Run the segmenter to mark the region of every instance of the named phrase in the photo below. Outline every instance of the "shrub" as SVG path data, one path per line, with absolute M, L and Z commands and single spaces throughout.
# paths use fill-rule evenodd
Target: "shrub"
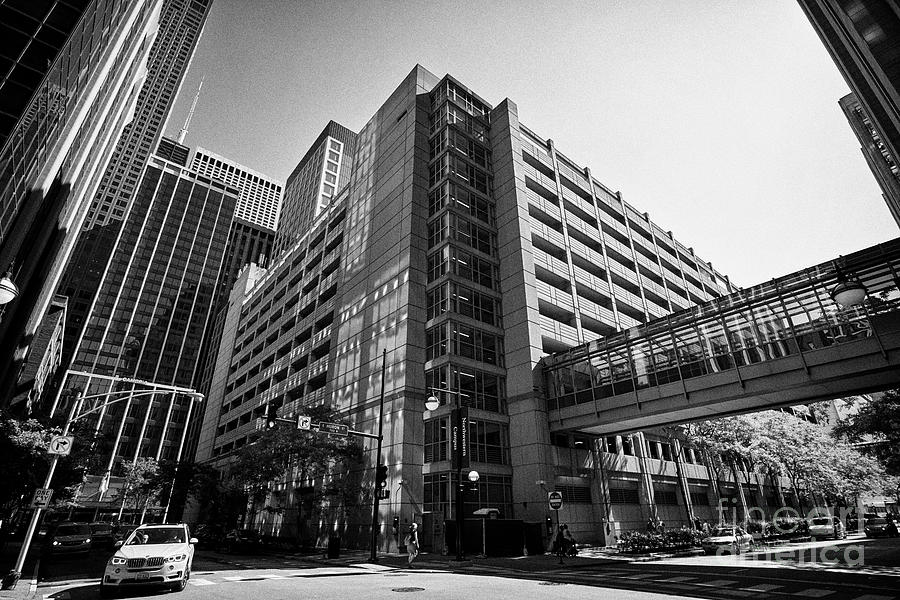
M 703 536 L 702 532 L 686 528 L 664 530 L 660 532 L 627 531 L 621 534 L 617 544 L 619 551 L 625 553 L 643 553 L 648 552 L 680 550 L 699 546 Z

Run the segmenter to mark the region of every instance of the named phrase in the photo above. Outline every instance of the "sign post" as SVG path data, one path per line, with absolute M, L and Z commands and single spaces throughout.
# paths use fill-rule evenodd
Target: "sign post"
M 563 564 L 563 541 L 561 537 L 559 513 L 559 509 L 563 506 L 563 498 L 561 492 L 553 491 L 548 493 L 548 500 L 550 509 L 556 512 L 557 531 L 556 533 L 557 537 L 556 541 L 557 547 L 557 552 L 559 556 L 559 564 Z

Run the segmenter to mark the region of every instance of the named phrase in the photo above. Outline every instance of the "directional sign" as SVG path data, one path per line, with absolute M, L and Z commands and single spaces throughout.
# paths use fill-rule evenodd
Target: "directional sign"
M 53 493 L 53 489 L 46 489 L 40 488 L 35 490 L 31 505 L 34 508 L 47 508 Z
M 52 438 L 48 448 L 48 453 L 51 454 L 61 455 L 65 456 L 70 454 L 73 445 L 74 437 L 72 436 L 56 436 Z
M 307 431 L 311 429 L 311 417 L 307 416 L 299 415 L 297 417 L 297 428 L 301 430 L 307 430 Z
M 558 510 L 562 507 L 563 503 L 563 498 L 561 493 L 557 491 L 553 491 L 548 494 L 549 505 L 551 510 Z
M 347 436 L 350 428 L 346 425 L 335 423 L 329 423 L 321 422 L 317 424 L 318 432 L 340 436 Z

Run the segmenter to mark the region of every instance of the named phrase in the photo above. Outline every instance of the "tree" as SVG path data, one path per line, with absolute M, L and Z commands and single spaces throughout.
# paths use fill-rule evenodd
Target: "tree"
M 858 404 L 858 411 L 849 415 L 834 428 L 833 433 L 839 439 L 858 444 L 861 451 L 878 459 L 884 466 L 886 472 L 893 476 L 900 476 L 900 390 L 891 390 L 879 395 L 874 395 L 866 402 Z
M 156 496 L 160 490 L 157 475 L 159 468 L 157 461 L 152 458 L 140 457 L 132 461 L 122 461 L 122 468 L 124 479 L 121 491 L 121 505 L 123 510 L 129 502 L 132 508 L 141 508 L 145 510 L 149 504 Z
M 230 483 L 243 490 L 246 496 L 249 520 L 252 524 L 258 507 L 270 494 L 272 483 L 287 480 L 305 491 L 304 502 L 297 501 L 297 524 L 298 538 L 303 535 L 305 520 L 327 508 L 340 512 L 360 494 L 360 487 L 350 476 L 351 468 L 361 461 L 362 450 L 354 440 L 284 426 L 262 431 L 251 443 L 239 449 L 229 471 Z M 336 422 L 339 416 L 325 407 L 305 409 L 314 422 Z

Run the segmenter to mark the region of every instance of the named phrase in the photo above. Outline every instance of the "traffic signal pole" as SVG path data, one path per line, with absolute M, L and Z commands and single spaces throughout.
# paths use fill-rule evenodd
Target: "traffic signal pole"
M 32 538 L 43 510 L 41 507 L 36 507 L 33 513 L 27 530 L 13 571 L 7 576 L 11 578 L 11 584 L 10 589 L 14 588 L 20 577 L 30 546 Z M 63 429 L 61 436 L 67 436 L 72 423 L 81 404 L 81 392 L 78 391 Z M 49 489 L 60 455 L 54 454 L 51 460 L 47 474 L 43 486 L 44 489 Z
M 376 463 L 376 482 L 373 488 L 373 507 L 371 529 L 371 539 L 370 562 L 377 562 L 378 532 L 379 534 L 378 517 L 380 487 L 377 481 L 381 463 L 383 436 L 383 410 L 384 404 L 385 382 L 386 356 L 387 350 L 383 349 L 383 355 L 381 381 L 381 389 L 379 406 L 378 429 Z

